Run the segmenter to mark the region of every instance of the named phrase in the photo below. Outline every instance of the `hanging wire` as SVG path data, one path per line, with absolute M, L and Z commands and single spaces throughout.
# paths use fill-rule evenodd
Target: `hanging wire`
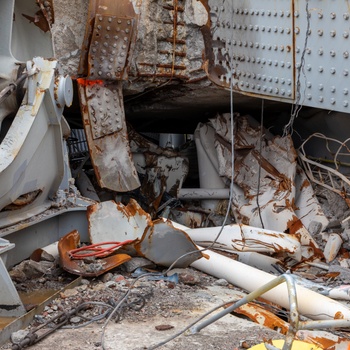
M 292 133 L 293 129 L 293 125 L 295 120 L 298 116 L 300 111 L 302 108 L 302 103 L 300 103 L 301 99 L 301 87 L 300 76 L 302 71 L 305 78 L 306 77 L 304 68 L 305 66 L 305 55 L 307 47 L 308 39 L 310 35 L 310 18 L 311 16 L 309 10 L 309 2 L 310 1 L 306 0 L 306 9 L 305 7 L 307 22 L 307 26 L 305 36 L 304 47 L 301 56 L 300 65 L 297 70 L 298 74 L 297 73 L 296 90 L 296 102 L 292 106 L 291 112 L 291 116 L 289 122 L 284 126 L 283 136 L 285 136 Z
M 259 203 L 259 199 L 261 182 L 261 174 L 262 152 L 263 132 L 264 112 L 264 99 L 262 99 L 261 110 L 261 116 L 260 133 L 259 140 L 260 138 L 259 147 L 259 152 L 260 156 L 258 160 L 259 165 L 258 172 L 258 179 L 257 190 L 256 201 L 260 220 L 262 228 L 265 229 L 261 213 L 261 208 Z
M 230 120 L 231 128 L 230 132 L 231 142 L 231 173 L 230 190 L 228 206 L 226 212 L 225 218 L 219 231 L 213 242 L 207 247 L 203 249 L 199 250 L 201 252 L 205 251 L 213 247 L 219 238 L 223 230 L 230 212 L 232 204 L 233 191 L 234 181 L 234 140 L 235 142 L 234 133 L 234 114 L 233 109 L 234 105 L 233 86 L 233 49 L 232 45 L 233 39 L 233 30 L 231 33 L 231 68 L 230 91 Z M 195 324 L 201 320 L 209 314 L 228 303 L 223 304 L 218 306 L 206 313 L 196 320 L 191 324 L 187 326 L 182 330 L 167 339 L 152 346 L 147 349 L 149 350 L 153 350 L 158 348 L 162 346 L 171 341 L 177 337 L 181 335 Z M 180 257 L 169 267 L 165 273 L 166 274 L 171 270 L 176 263 L 184 257 L 194 253 L 199 253 L 197 251 L 193 251 L 185 254 Z M 231 11 L 232 15 L 231 21 L 233 25 L 233 11 Z

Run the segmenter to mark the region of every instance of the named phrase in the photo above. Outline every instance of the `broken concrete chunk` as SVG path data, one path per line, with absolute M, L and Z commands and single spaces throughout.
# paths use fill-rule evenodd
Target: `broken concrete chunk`
M 340 235 L 335 233 L 331 233 L 327 241 L 326 245 L 324 249 L 324 256 L 327 262 L 329 262 L 333 261 L 336 257 L 340 249 L 343 242 L 343 241 Z
M 11 335 L 11 342 L 14 344 L 20 344 L 26 337 L 30 332 L 26 330 L 18 330 L 20 331 L 13 332 Z

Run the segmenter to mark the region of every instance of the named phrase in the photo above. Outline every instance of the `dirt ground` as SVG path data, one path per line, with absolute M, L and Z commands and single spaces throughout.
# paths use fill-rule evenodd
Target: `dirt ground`
M 143 295 L 145 303 L 140 310 L 129 307 L 124 307 L 121 312 L 119 322 L 111 319 L 104 328 L 106 318 L 79 328 L 59 329 L 29 348 L 33 349 L 50 350 L 67 349 L 113 349 L 134 350 L 149 349 L 182 330 L 208 311 L 225 302 L 240 299 L 244 294 L 239 290 L 228 284 L 223 280 L 218 280 L 201 272 L 188 268 L 180 272 L 180 283 L 158 280 L 140 280 L 133 286 L 136 293 Z M 188 350 L 203 349 L 245 349 L 266 339 L 279 339 L 284 338 L 280 334 L 242 318 L 229 314 L 195 334 L 188 331 L 160 348 L 167 349 L 184 349 Z M 64 310 L 70 310 L 81 302 L 92 301 L 106 301 L 112 299 L 118 302 L 134 279 L 127 273 L 119 271 L 91 280 L 84 279 L 81 285 L 63 292 L 47 306 L 42 314 L 36 316 L 31 324 L 26 330 L 30 331 L 35 329 Z M 84 321 L 80 314 L 68 323 L 69 327 L 79 327 Z M 91 317 L 93 311 L 89 309 L 82 315 Z M 10 349 L 12 345 L 9 341 L 1 349 Z M 211 315 L 223 309 L 221 308 Z

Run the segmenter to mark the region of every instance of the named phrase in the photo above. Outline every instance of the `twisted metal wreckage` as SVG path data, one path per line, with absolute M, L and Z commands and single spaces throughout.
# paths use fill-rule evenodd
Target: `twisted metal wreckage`
M 70 119 L 63 116 L 64 107 L 72 104 L 74 87 L 71 77 L 65 73 L 67 57 L 55 58 L 50 31 L 54 27 L 55 13 L 52 1 L 13 0 L 0 2 L 0 117 L 1 125 L 0 168 L 1 183 L 0 196 L 0 316 L 19 317 L 25 314 L 25 308 L 8 274 L 8 269 L 30 256 L 32 251 L 57 241 L 62 266 L 70 273 L 87 276 L 97 276 L 138 255 L 162 266 L 192 266 L 251 292 L 247 297 L 191 331 L 196 332 L 235 308 L 253 317 L 258 308 L 246 303 L 260 296 L 290 310 L 290 325 L 280 321 L 286 340 L 282 349 L 290 349 L 295 338 L 322 346 L 322 339 L 305 329 L 349 327 L 350 312 L 348 307 L 329 298 L 349 299 L 349 288 L 323 289 L 323 295 L 318 293 L 322 288 L 294 278 L 292 274 L 273 276 L 301 261 L 316 265 L 322 260 L 333 261 L 343 242 L 339 234 L 331 234 L 323 252 L 316 240 L 329 225 L 309 180 L 341 196 L 348 204 L 349 180 L 344 171 L 349 150 L 346 142 L 337 141 L 347 131 L 332 129 L 322 111 L 335 110 L 335 118 L 347 126 L 348 100 L 348 70 L 346 65 L 349 12 L 346 1 L 324 3 L 314 0 L 286 1 L 261 0 L 258 7 L 244 0 L 215 0 L 123 1 L 91 0 L 86 18 L 85 36 L 81 38 L 79 65 L 73 75 L 79 98 L 83 129 L 71 130 Z M 211 104 L 216 108 L 217 96 L 221 96 L 221 105 L 231 106 L 231 113 L 221 113 L 198 125 L 193 136 L 198 161 L 199 189 L 182 186 L 193 169 L 187 148 L 177 141 L 180 137 L 169 133 L 158 146 L 126 124 L 123 96 L 158 90 L 161 103 L 171 107 L 161 96 L 164 86 L 175 92 L 183 88 L 187 97 L 176 100 L 184 108 L 198 99 L 197 109 Z M 253 103 L 256 98 L 294 104 L 284 136 L 274 136 L 253 118 L 232 112 L 232 94 L 238 102 Z M 318 126 L 326 125 L 327 137 L 320 133 L 310 136 L 296 152 L 290 132 L 302 106 L 321 109 Z M 93 243 L 100 254 L 95 264 L 84 265 L 79 241 Z M 116 199 L 126 195 L 140 200 L 142 208 L 134 198 L 126 205 L 114 200 L 100 201 L 97 188 L 109 190 Z M 209 250 L 202 252 L 201 246 L 235 253 L 238 262 Z M 93 186 L 84 167 L 90 158 L 97 185 Z M 342 339 L 333 339 L 327 349 L 339 349 L 349 343 Z M 200 201 L 200 209 L 186 205 L 194 200 Z M 299 313 L 317 321 L 299 321 Z M 24 320 L 11 327 L 11 331 L 29 322 Z M 318 38 L 328 35 L 327 44 L 321 44 Z M 2 341 L 8 337 L 9 329 L 3 329 Z M 230 214 L 233 221 L 223 220 L 225 213 Z M 285 281 L 288 288 L 274 287 Z M 267 349 L 276 349 L 275 345 L 265 344 Z M 310 117 L 304 125 L 316 121 Z M 112 246 L 110 242 L 124 242 Z

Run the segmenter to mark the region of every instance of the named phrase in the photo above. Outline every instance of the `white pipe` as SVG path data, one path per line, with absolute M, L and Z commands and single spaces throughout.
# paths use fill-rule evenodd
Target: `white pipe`
M 229 199 L 229 193 L 230 189 L 228 188 L 213 189 L 197 188 L 184 188 L 180 189 L 178 194 L 178 198 L 183 200 L 188 199 Z
M 230 283 L 247 291 L 252 292 L 276 278 L 277 277 L 241 263 L 209 250 L 204 252 L 210 259 L 202 258 L 191 264 L 191 266 L 206 273 L 216 277 L 225 279 Z M 338 302 L 298 285 L 296 287 L 299 313 L 313 319 L 330 319 L 339 318 L 350 319 L 350 309 Z M 264 294 L 262 297 L 283 307 L 289 309 L 288 289 L 285 283 Z M 202 248 L 198 246 L 199 249 L 204 249 Z
M 301 260 L 301 245 L 297 238 L 292 235 L 274 231 L 249 226 L 241 224 L 233 224 L 224 226 L 220 235 L 213 246 L 215 248 L 227 251 L 250 251 L 272 253 L 286 252 L 290 256 L 299 261 Z M 186 229 L 186 233 L 190 236 L 192 240 L 201 245 L 206 246 L 212 245 L 214 240 L 220 231 L 221 227 L 209 227 L 205 228 Z

